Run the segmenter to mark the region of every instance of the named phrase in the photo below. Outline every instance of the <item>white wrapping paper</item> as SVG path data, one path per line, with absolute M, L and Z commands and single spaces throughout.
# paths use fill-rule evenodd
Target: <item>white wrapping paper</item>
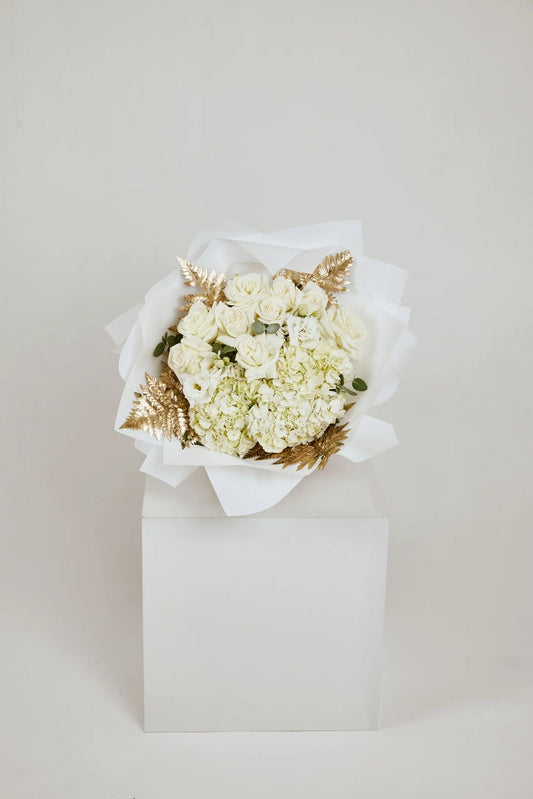
M 408 273 L 403 269 L 362 256 L 361 226 L 359 222 L 341 221 L 296 228 L 268 234 L 235 225 L 200 233 L 193 241 L 186 258 L 206 268 L 224 272 L 229 276 L 247 271 L 265 271 L 272 276 L 281 268 L 312 272 L 325 255 L 349 249 L 355 258 L 350 291 L 339 295 L 339 302 L 362 317 L 368 332 L 357 369 L 368 385 L 368 391 L 358 394 L 356 403 L 343 419 L 349 422 L 350 436 L 338 455 L 358 463 L 379 454 L 397 443 L 392 425 L 367 415 L 369 410 L 390 398 L 398 385 L 398 373 L 412 352 L 417 339 L 408 331 L 409 309 L 399 304 Z M 159 442 L 144 432 L 120 428 L 129 413 L 137 387 L 144 382 L 145 372 L 153 374 L 157 364 L 151 352 L 163 332 L 176 321 L 176 311 L 182 296 L 190 292 L 177 268 L 148 292 L 143 304 L 128 310 L 106 328 L 119 352 L 119 372 L 125 383 L 115 423 L 116 430 L 135 439 L 137 448 L 146 455 L 140 470 L 176 487 L 196 468 L 204 468 L 227 516 L 256 513 L 274 506 L 311 472 L 290 467 L 284 469 L 269 462 L 246 461 L 201 447 L 182 448 L 177 441 Z

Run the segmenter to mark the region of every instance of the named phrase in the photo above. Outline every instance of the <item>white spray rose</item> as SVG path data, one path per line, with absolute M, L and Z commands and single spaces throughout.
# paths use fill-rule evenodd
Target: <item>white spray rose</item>
M 184 336 L 181 342 L 170 348 L 168 358 L 168 365 L 175 372 L 178 377 L 185 374 L 195 375 L 206 372 L 213 364 L 214 360 L 214 354 L 210 345 L 205 341 L 197 337 L 191 336 Z
M 302 290 L 300 300 L 298 307 L 298 313 L 302 316 L 311 316 L 309 315 L 320 316 L 324 311 L 328 303 L 328 295 L 322 288 L 312 281 L 309 281 Z
M 193 304 L 185 317 L 180 322 L 178 326 L 178 331 L 185 336 L 192 336 L 200 338 L 207 342 L 213 342 L 217 336 L 218 328 L 213 308 L 207 308 L 203 302 L 198 301 Z
M 287 329 L 289 336 L 289 340 L 291 345 L 303 347 L 305 349 L 313 349 L 318 345 L 319 339 L 319 332 L 317 320 L 313 317 L 308 317 L 290 316 L 286 321 Z
M 338 345 L 348 351 L 353 357 L 357 354 L 359 346 L 366 334 L 366 329 L 361 319 L 353 313 L 342 307 L 335 306 L 327 310 L 327 319 L 332 332 Z
M 227 345 L 234 346 L 237 337 L 248 332 L 254 315 L 244 306 L 229 306 L 224 303 L 218 303 L 215 307 L 215 315 L 218 327 L 218 332 L 217 339 Z
M 235 305 L 250 305 L 255 306 L 260 298 L 267 292 L 268 282 L 266 276 L 256 273 L 251 273 L 244 275 L 239 275 L 229 280 L 224 290 L 225 295 L 229 302 Z
M 287 305 L 284 299 L 274 296 L 267 296 L 258 301 L 256 312 L 258 319 L 266 324 L 273 324 L 277 323 L 281 325 L 287 316 Z
M 245 333 L 237 339 L 236 346 L 237 350 L 236 361 L 243 367 L 247 381 L 261 378 L 273 378 L 276 374 L 276 364 L 283 339 L 277 335 L 265 334 L 254 336 Z
M 286 302 L 287 308 L 290 311 L 294 310 L 299 304 L 301 296 L 301 292 L 294 283 L 293 281 L 283 276 L 278 276 L 273 281 L 271 289 L 273 295 L 282 299 Z

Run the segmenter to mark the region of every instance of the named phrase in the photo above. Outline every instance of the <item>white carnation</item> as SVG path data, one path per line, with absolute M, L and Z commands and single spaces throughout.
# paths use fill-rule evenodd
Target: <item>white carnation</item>
M 335 343 L 323 340 L 319 342 L 314 352 L 315 359 L 320 363 L 322 368 L 326 369 L 331 369 L 347 378 L 351 376 L 354 366 L 348 354 L 344 349 L 337 347 Z
M 289 316 L 286 321 L 287 330 L 289 337 L 290 344 L 303 347 L 305 349 L 312 349 L 317 346 L 320 338 L 317 320 L 313 317 L 309 317 Z

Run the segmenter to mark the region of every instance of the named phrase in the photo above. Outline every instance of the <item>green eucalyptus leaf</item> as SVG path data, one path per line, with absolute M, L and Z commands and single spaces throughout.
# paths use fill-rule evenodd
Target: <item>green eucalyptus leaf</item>
M 353 379 L 352 383 L 352 387 L 357 391 L 366 391 L 368 387 L 365 381 L 361 378 L 357 378 L 359 377 Z
M 341 386 L 344 386 L 344 375 L 342 374 L 340 374 L 339 381 Z
M 257 335 L 263 334 L 265 332 L 266 326 L 263 322 L 258 321 L 254 321 L 251 327 L 252 334 Z
M 163 352 L 165 348 L 165 343 L 161 340 L 156 346 L 153 352 L 153 356 L 155 357 L 159 357 Z
M 266 328 L 266 332 L 269 334 L 273 334 L 277 333 L 281 326 L 277 323 L 271 323 L 273 324 L 269 324 Z

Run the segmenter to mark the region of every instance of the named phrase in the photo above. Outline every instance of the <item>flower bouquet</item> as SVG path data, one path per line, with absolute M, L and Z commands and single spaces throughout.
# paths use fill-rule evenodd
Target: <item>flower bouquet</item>
M 245 230 L 222 231 L 197 238 L 186 259 L 178 258 L 179 268 L 149 292 L 142 307 L 131 310 L 108 329 L 119 345 L 131 327 L 121 352 L 120 371 L 127 383 L 117 417 L 117 429 L 133 436 L 147 457 L 142 470 L 176 486 L 196 468 L 204 465 L 227 515 L 256 512 L 276 503 L 314 468 L 324 468 L 331 456 L 338 453 L 358 462 L 396 443 L 391 426 L 366 416 L 366 409 L 385 400 L 396 388 L 396 373 L 415 341 L 407 330 L 408 310 L 398 305 L 405 275 L 402 270 L 361 257 L 360 223 L 333 223 L 269 234 Z

